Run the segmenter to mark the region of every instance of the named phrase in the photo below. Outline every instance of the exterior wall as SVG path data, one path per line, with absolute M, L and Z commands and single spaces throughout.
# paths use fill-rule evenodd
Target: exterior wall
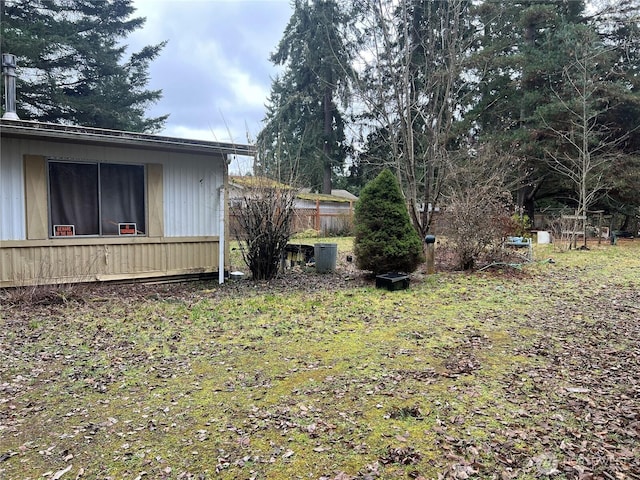
M 24 190 L 23 157 L 19 150 L 19 142 L 10 142 L 3 139 L 0 154 L 0 240 L 18 240 L 26 238 L 25 225 L 25 197 Z
M 162 185 L 164 210 L 162 218 L 164 226 L 164 236 L 173 237 L 185 237 L 218 235 L 219 194 L 217 189 L 224 184 L 223 157 L 216 159 L 209 156 L 177 153 L 77 145 L 50 142 L 3 139 L 0 178 L 2 190 L 0 240 L 19 240 L 27 238 L 25 230 L 26 206 L 25 198 L 30 199 L 31 195 L 25 195 L 24 187 L 34 180 L 31 174 L 26 178 L 24 170 L 25 156 L 46 158 L 50 157 L 77 160 L 162 165 L 163 177 Z
M 219 235 L 219 193 L 218 188 L 223 185 L 223 170 L 221 166 L 222 161 L 213 164 L 209 158 L 209 163 L 203 162 L 201 158 L 185 157 L 173 162 L 171 157 L 160 159 L 163 166 L 164 178 L 164 207 L 165 236 L 171 237 Z
M 148 278 L 165 276 L 210 273 L 218 271 L 218 237 L 148 239 L 140 237 L 128 240 L 125 244 L 118 238 L 29 241 L 4 241 L 0 253 L 0 287 L 55 283 L 67 283 Z
M 220 228 L 219 214 L 224 213 L 219 201 L 219 188 L 224 185 L 225 163 L 222 155 L 181 153 L 167 151 L 75 144 L 75 143 L 2 138 L 2 156 L 0 166 L 0 286 L 122 279 L 215 272 L 219 270 L 218 252 Z M 147 235 L 136 237 L 91 237 L 49 238 L 46 165 L 47 158 L 104 162 L 146 164 Z
M 347 201 L 331 201 L 323 200 L 317 202 L 313 200 L 296 199 L 296 208 L 303 209 L 314 209 L 319 208 L 322 214 L 331 214 L 335 215 L 342 214 L 351 214 L 353 211 L 353 202 Z

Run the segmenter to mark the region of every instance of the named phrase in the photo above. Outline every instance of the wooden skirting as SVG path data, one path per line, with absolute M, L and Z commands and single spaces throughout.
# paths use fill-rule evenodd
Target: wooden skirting
M 33 241 L 3 241 L 0 250 L 0 287 L 121 280 L 134 280 L 167 276 L 202 274 L 218 272 L 218 251 L 219 241 L 217 236 L 210 237 L 160 238 L 137 237 L 124 239 L 120 238 L 84 238 L 37 240 Z

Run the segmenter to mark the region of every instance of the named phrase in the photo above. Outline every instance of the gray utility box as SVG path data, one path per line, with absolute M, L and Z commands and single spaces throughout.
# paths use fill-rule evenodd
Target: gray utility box
M 387 274 L 376 275 L 376 288 L 384 288 L 390 291 L 402 290 L 409 288 L 410 279 L 407 274 L 399 273 L 385 273 Z

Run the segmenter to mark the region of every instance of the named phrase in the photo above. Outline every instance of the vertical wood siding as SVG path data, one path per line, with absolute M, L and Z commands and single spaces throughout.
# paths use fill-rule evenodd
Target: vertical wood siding
M 169 237 L 182 236 L 196 237 L 200 236 L 219 235 L 218 219 L 219 199 L 218 187 L 223 184 L 222 170 L 219 162 L 192 158 L 174 162 L 164 162 L 164 203 L 165 209 L 164 216 L 165 236 Z
M 25 227 L 25 197 L 24 188 L 23 157 L 20 151 L 21 146 L 20 142 L 3 143 L 0 155 L 0 243 L 4 240 L 20 240 L 26 238 Z
M 0 166 L 0 240 L 26 240 L 25 222 L 26 216 L 23 162 L 25 152 L 35 156 L 49 157 L 102 162 L 114 162 L 162 165 L 164 214 L 164 237 L 194 237 L 218 235 L 219 186 L 223 185 L 224 158 L 219 156 L 136 150 L 39 141 L 30 141 L 14 139 L 3 139 Z
M 223 156 L 155 151 L 4 138 L 2 142 L 2 156 L 0 163 L 0 287 L 38 284 L 145 278 L 215 272 L 219 270 L 218 257 L 219 214 L 219 187 L 223 185 L 225 165 Z M 148 236 L 128 239 L 118 237 L 57 239 L 48 239 L 46 180 L 30 174 L 26 179 L 25 163 L 30 169 L 35 164 L 35 156 L 40 156 L 42 165 L 47 157 L 105 162 L 121 162 L 147 165 L 147 208 Z M 27 205 L 25 185 L 36 185 L 39 191 L 45 188 L 45 198 L 36 197 L 36 207 Z M 34 236 L 26 231 L 31 217 L 32 231 L 37 223 L 45 233 Z

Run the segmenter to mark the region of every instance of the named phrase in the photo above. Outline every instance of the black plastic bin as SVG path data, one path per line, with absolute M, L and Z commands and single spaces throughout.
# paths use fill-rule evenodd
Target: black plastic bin
M 387 274 L 376 275 L 376 288 L 384 288 L 390 291 L 401 290 L 409 288 L 410 279 L 408 275 L 403 273 L 385 273 Z

